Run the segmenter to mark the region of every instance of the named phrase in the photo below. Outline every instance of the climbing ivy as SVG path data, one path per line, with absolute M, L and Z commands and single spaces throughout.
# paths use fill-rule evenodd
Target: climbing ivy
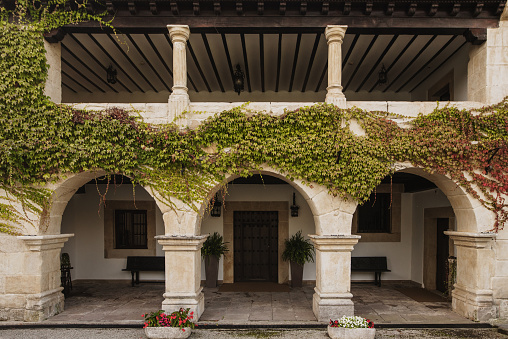
M 195 208 L 205 199 L 214 185 L 224 181 L 226 174 L 237 174 L 245 177 L 257 172 L 266 164 L 278 170 L 291 180 L 300 179 L 309 185 L 319 184 L 326 187 L 330 194 L 364 202 L 383 178 L 394 173 L 396 162 L 409 162 L 431 173 L 447 175 L 498 215 L 493 231 L 502 227 L 508 216 L 507 207 L 502 195 L 508 192 L 507 167 L 508 101 L 476 111 L 459 110 L 451 107 L 436 109 L 432 114 L 419 116 L 400 128 L 386 112 L 369 112 L 358 109 L 340 109 L 332 105 L 320 104 L 288 112 L 276 117 L 239 107 L 214 115 L 195 129 L 181 128 L 172 123 L 152 125 L 144 122 L 137 113 L 114 108 L 103 111 L 77 110 L 69 106 L 53 104 L 43 93 L 47 70 L 43 42 L 43 32 L 69 23 L 102 18 L 89 16 L 78 5 L 70 14 L 64 10 L 53 17 L 50 11 L 32 8 L 28 15 L 15 17 L 2 8 L 3 17 L 0 33 L 0 189 L 6 193 L 0 197 L 0 232 L 15 234 L 22 231 L 21 224 L 30 220 L 29 214 L 40 214 L 48 210 L 52 191 L 43 188 L 70 173 L 99 170 L 130 177 L 133 182 L 158 192 L 157 198 L 174 208 L 172 196 Z M 364 131 L 364 136 L 351 132 L 351 121 L 355 121 Z M 64 4 L 58 1 L 53 9 Z

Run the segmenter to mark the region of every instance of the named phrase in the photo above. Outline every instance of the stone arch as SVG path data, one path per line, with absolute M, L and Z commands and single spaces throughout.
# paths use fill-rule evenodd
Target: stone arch
M 476 199 L 469 194 L 460 186 L 447 176 L 439 174 L 433 174 L 429 173 L 423 169 L 406 164 L 397 164 L 397 168 L 402 168 L 397 172 L 403 172 L 418 175 L 432 182 L 445 194 L 453 208 L 456 217 L 457 225 L 457 231 L 462 232 L 470 232 L 477 233 L 486 232 L 492 229 L 495 222 L 495 214 L 483 206 L 480 201 Z

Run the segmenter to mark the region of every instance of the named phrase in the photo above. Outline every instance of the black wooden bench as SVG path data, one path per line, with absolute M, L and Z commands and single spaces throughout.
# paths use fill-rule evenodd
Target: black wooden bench
M 121 271 L 130 271 L 132 276 L 132 286 L 140 283 L 139 276 L 139 271 L 165 271 L 165 256 L 127 256 L 127 267 Z M 137 275 L 135 280 L 134 275 Z
M 387 269 L 387 257 L 351 257 L 351 272 L 374 272 L 375 276 L 375 285 L 381 287 L 381 272 L 389 272 L 392 270 Z

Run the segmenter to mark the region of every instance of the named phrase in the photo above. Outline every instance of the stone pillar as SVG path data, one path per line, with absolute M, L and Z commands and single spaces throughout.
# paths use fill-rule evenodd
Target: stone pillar
M 492 279 L 494 275 L 495 263 L 493 244 L 496 235 L 492 233 L 473 233 L 467 232 L 445 231 L 445 234 L 449 236 L 453 241 L 457 251 L 457 281 L 452 292 L 452 309 L 459 314 L 475 321 L 485 321 L 496 317 L 496 310 L 493 302 Z
M 190 308 L 194 313 L 194 319 L 196 322 L 204 311 L 204 296 L 200 285 L 201 281 L 201 247 L 208 236 L 169 236 L 167 235 L 155 237 L 165 250 L 165 266 L 166 282 L 164 298 L 161 308 L 167 312 L 172 312 L 184 308 Z
M 349 316 L 354 315 L 354 305 L 352 299 L 353 296 L 350 291 L 351 267 L 351 252 L 354 246 L 359 240 L 361 236 L 351 235 L 311 235 L 309 236 L 314 244 L 316 251 L 316 283 L 315 292 L 313 298 L 313 311 L 318 321 L 323 321 L 327 322 L 331 319 L 337 319 L 345 315 Z
M 34 322 L 41 321 L 62 311 L 64 304 L 60 276 L 60 251 L 64 244 L 74 234 L 64 234 L 60 235 L 15 236 L 5 235 L 0 236 L 0 320 L 8 320 Z
M 48 75 L 45 86 L 44 94 L 50 97 L 51 100 L 55 103 L 62 103 L 61 73 L 61 42 L 50 43 L 44 40 L 44 45 L 46 52 L 46 57 L 49 67 L 48 71 Z
M 172 121 L 183 112 L 189 109 L 190 101 L 188 94 L 187 81 L 186 45 L 187 40 L 189 39 L 190 33 L 189 25 L 168 25 L 167 27 L 169 31 L 170 38 L 173 45 L 173 83 L 172 92 L 169 98 L 169 120 Z
M 343 25 L 328 25 L 325 30 L 325 36 L 327 40 L 328 48 L 328 83 L 327 92 L 325 100 L 327 104 L 333 104 L 341 108 L 346 108 L 346 99 L 342 91 L 341 81 L 342 65 L 342 56 L 341 49 L 347 26 Z

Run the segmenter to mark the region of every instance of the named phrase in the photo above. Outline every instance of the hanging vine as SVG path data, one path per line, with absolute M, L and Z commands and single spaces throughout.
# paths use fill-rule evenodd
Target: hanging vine
M 195 129 L 180 129 L 174 124 L 147 124 L 135 114 L 114 108 L 99 112 L 76 110 L 69 106 L 53 104 L 43 93 L 47 71 L 42 34 L 47 30 L 69 23 L 101 18 L 90 17 L 77 4 L 74 11 L 57 10 L 64 2 L 57 1 L 52 11 L 34 8 L 27 2 L 22 3 L 29 11 L 6 12 L 2 7 L 2 26 L 0 30 L 0 190 L 4 192 L 0 197 L 0 232 L 15 234 L 22 231 L 21 226 L 30 213 L 37 215 L 48 209 L 52 192 L 44 188 L 47 183 L 59 180 L 66 174 L 98 170 L 130 177 L 133 183 L 157 190 L 160 201 L 172 206 L 172 196 L 191 206 L 203 201 L 216 183 L 222 182 L 227 173 L 248 176 L 266 164 L 278 170 L 290 179 L 301 179 L 309 185 L 314 183 L 326 186 L 330 194 L 365 201 L 382 179 L 395 171 L 394 163 L 409 162 L 431 173 L 447 175 L 497 215 L 493 230 L 497 231 L 507 220 L 508 210 L 503 197 L 508 191 L 507 161 L 508 101 L 475 112 L 446 107 L 427 115 L 420 115 L 410 123 L 410 128 L 400 128 L 385 112 L 368 112 L 358 109 L 343 110 L 331 105 L 321 104 L 292 111 L 278 117 L 246 110 L 240 107 L 214 115 Z M 365 136 L 358 136 L 351 132 L 349 123 L 354 120 L 365 130 Z M 18 202 L 23 208 L 16 208 Z

